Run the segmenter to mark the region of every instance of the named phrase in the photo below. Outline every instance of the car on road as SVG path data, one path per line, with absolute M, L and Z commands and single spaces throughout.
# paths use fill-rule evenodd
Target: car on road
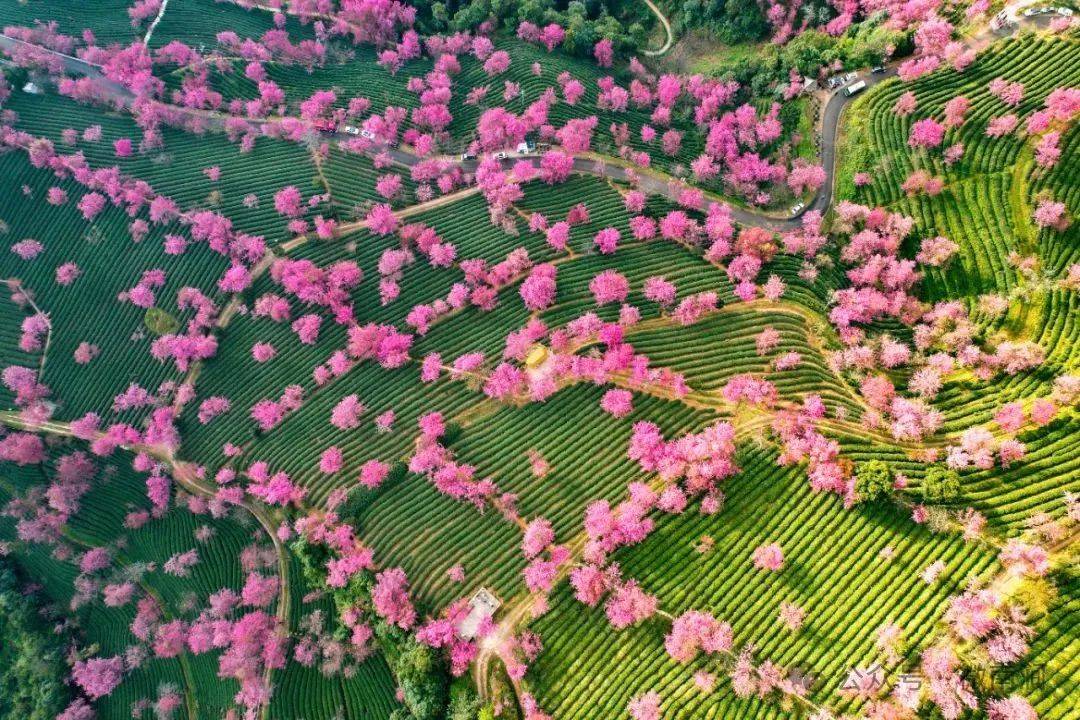
M 463 152 L 460 156 L 461 161 L 465 161 L 473 159 L 477 156 L 473 153 L 469 152 Z
M 798 202 L 790 208 L 790 215 L 797 215 L 805 209 L 805 203 L 801 202 Z
M 854 83 L 845 88 L 844 91 L 845 96 L 850 97 L 856 94 L 866 88 L 866 82 L 861 80 Z
M 885 72 L 885 68 L 882 66 L 876 66 L 871 69 L 871 74 L 881 74 Z
M 363 137 L 370 140 L 375 140 L 375 134 L 367 129 L 361 129 L 359 134 Z
M 1040 7 L 1033 7 L 1025 9 L 1022 13 L 1024 17 L 1030 17 L 1051 14 L 1056 14 L 1068 17 L 1072 15 L 1073 11 L 1069 8 L 1048 6 L 1042 6 Z
M 349 125 L 345 125 L 342 129 L 345 133 L 352 135 L 360 135 L 360 129 L 354 126 Z
M 495 158 L 498 160 L 504 160 L 508 158 L 509 157 L 508 153 L 504 151 L 500 151 L 495 154 Z

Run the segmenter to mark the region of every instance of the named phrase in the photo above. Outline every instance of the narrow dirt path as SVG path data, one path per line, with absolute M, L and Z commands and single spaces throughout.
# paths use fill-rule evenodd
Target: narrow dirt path
M 646 6 L 650 9 L 660 22 L 664 30 L 666 37 L 664 44 L 658 49 L 654 50 L 646 50 L 642 51 L 643 55 L 652 57 L 661 56 L 667 53 L 673 45 L 674 37 L 670 23 L 667 18 L 655 3 L 651 0 L 644 0 Z
M 26 301 L 36 313 L 45 319 L 47 327 L 47 331 L 40 355 L 38 371 L 38 378 L 43 380 L 46 361 L 51 343 L 52 335 L 52 323 L 49 314 L 41 310 L 34 300 L 31 293 L 27 289 L 19 278 L 10 278 L 5 281 L 9 288 L 13 290 L 18 289 L 22 294 Z
M 395 218 L 404 219 L 428 212 L 454 203 L 480 193 L 480 189 L 475 186 L 470 186 L 430 200 L 406 206 L 392 212 Z M 287 253 L 315 239 L 312 234 L 298 236 L 280 244 L 280 248 Z M 367 228 L 368 224 L 364 219 L 342 224 L 337 227 L 338 236 Z
M 180 673 L 184 678 L 184 704 L 187 710 L 189 720 L 199 720 L 199 699 L 195 694 L 195 684 L 188 658 L 187 653 L 180 653 L 176 659 L 180 666 Z M 136 580 L 135 584 L 157 603 L 162 615 L 166 621 L 173 621 L 176 617 L 155 589 L 142 580 Z M 60 528 L 60 534 L 71 544 L 80 546 L 84 549 L 91 549 L 99 545 L 83 538 L 77 533 L 69 528 Z M 128 568 L 132 567 L 132 562 L 120 553 L 113 553 L 113 560 L 119 567 Z M 19 493 L 17 488 L 4 478 L 0 477 L 0 488 L 13 496 Z
M 169 0 L 163 0 L 158 12 L 148 29 L 143 39 L 142 44 L 148 47 L 153 33 L 166 11 Z
M 275 617 L 288 629 L 291 606 L 291 591 L 288 553 L 276 532 L 278 524 L 267 511 L 250 503 L 237 504 L 254 517 L 273 544 L 277 555 L 280 585 Z M 204 497 L 213 497 L 217 492 L 199 479 L 193 464 L 177 460 L 172 450 L 159 445 L 136 445 L 125 449 L 137 452 L 145 452 L 169 467 L 173 478 L 179 486 L 190 493 Z M 0 424 L 20 430 L 70 438 L 74 436 L 69 423 L 50 421 L 39 423 L 25 422 L 16 411 L 0 411 Z M 266 674 L 266 683 L 270 685 L 274 671 L 268 667 Z M 268 717 L 270 706 L 268 702 L 262 709 L 262 718 Z
M 183 678 L 185 703 L 189 720 L 198 720 L 199 716 L 198 707 L 198 700 L 195 694 L 195 683 L 186 654 L 182 654 L 177 657 Z M 164 617 L 168 622 L 176 618 L 156 591 L 144 581 L 140 579 L 135 581 L 142 591 L 156 602 Z M 86 551 L 99 546 L 83 538 L 73 531 L 66 527 L 60 529 L 60 534 L 71 543 L 80 546 Z M 4 491 L 13 496 L 17 495 L 18 490 L 15 486 L 4 478 L 0 477 L 0 486 Z M 122 554 L 114 553 L 114 561 L 116 565 L 126 568 L 132 565 Z

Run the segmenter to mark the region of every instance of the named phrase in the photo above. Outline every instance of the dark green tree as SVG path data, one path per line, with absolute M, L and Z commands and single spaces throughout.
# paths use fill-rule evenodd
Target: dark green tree
M 922 494 L 927 501 L 935 502 L 951 500 L 958 496 L 961 488 L 959 475 L 955 471 L 940 465 L 934 465 L 927 470 L 922 483 Z
M 760 5 L 756 3 L 736 0 L 687 0 L 683 4 L 677 17 L 680 25 L 685 28 L 701 27 L 713 31 L 720 41 L 729 44 L 762 40 L 769 34 L 769 24 Z
M 447 716 L 447 720 L 476 720 L 481 710 L 481 702 L 474 688 L 465 683 L 455 681 L 450 687 L 450 699 Z
M 42 617 L 31 596 L 21 594 L 15 573 L 0 559 L 0 720 L 53 720 L 70 701 L 70 692 L 65 683 L 67 668 L 64 658 L 64 638 L 55 634 Z
M 435 720 L 440 717 L 447 707 L 448 697 L 448 674 L 441 659 L 435 650 L 419 643 L 411 638 L 403 638 L 399 647 L 400 651 L 393 663 L 393 672 L 404 693 L 404 701 L 406 706 L 417 720 Z
M 860 463 L 856 467 L 855 474 L 856 480 L 855 489 L 860 499 L 864 501 L 873 501 L 885 494 L 892 488 L 893 480 L 893 472 L 885 462 L 876 459 Z

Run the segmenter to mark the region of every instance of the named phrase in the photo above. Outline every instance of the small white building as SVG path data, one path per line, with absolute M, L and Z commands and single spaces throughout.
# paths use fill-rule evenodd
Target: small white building
M 459 629 L 461 636 L 466 639 L 471 639 L 476 636 L 482 622 L 492 616 L 502 604 L 495 595 L 487 589 L 482 587 L 469 599 L 470 612 L 461 622 Z
M 23 85 L 22 90 L 25 93 L 35 95 L 39 95 L 43 94 L 43 91 L 39 85 L 32 81 L 28 81 Z

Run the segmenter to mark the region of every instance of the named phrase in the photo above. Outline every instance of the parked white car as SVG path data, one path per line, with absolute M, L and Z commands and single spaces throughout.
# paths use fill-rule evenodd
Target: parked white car
M 865 89 L 867 86 L 865 81 L 860 80 L 846 87 L 843 91 L 846 97 L 850 97 Z

